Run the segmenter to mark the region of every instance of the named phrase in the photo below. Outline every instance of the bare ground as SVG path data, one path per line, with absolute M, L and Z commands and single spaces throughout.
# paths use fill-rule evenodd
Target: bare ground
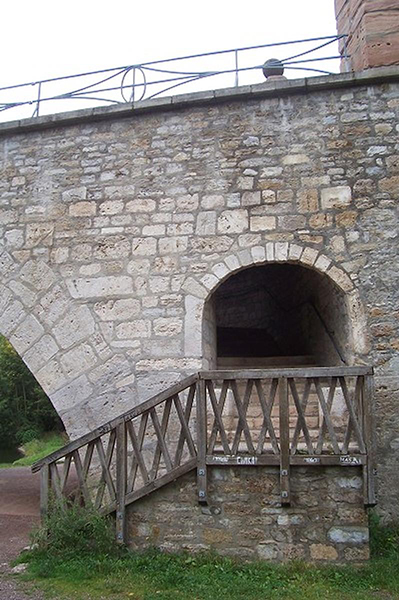
M 42 600 L 42 595 L 30 589 L 25 591 L 21 588 L 21 584 L 13 579 L 11 575 L 10 561 L 17 557 L 21 550 L 29 544 L 29 535 L 33 527 L 39 524 L 39 474 L 32 474 L 29 467 L 17 467 L 19 468 L 0 469 L 0 600 Z

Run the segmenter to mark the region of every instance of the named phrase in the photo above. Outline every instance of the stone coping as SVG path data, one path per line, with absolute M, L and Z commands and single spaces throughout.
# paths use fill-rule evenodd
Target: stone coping
M 0 123 L 0 137 L 14 133 L 39 130 L 76 124 L 82 122 L 93 122 L 102 120 L 126 118 L 136 113 L 171 110 L 177 108 L 239 100 L 247 100 L 271 97 L 279 97 L 288 95 L 310 93 L 324 90 L 381 84 L 399 80 L 399 66 L 394 66 L 369 69 L 364 71 L 295 79 L 276 79 L 259 84 L 198 92 L 145 100 L 138 102 L 58 113 L 44 116 Z

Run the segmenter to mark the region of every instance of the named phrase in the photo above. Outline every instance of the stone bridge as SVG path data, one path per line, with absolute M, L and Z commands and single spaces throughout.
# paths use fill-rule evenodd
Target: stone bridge
M 399 67 L 310 79 L 270 81 L 260 85 L 146 101 L 136 105 L 88 110 L 0 125 L 0 332 L 8 338 L 52 400 L 72 438 L 83 434 L 194 371 L 214 367 L 236 357 L 237 350 L 221 351 L 229 342 L 223 330 L 245 328 L 262 346 L 267 330 L 277 351 L 265 346 L 255 355 L 246 349 L 237 357 L 254 362 L 276 355 L 282 365 L 311 356 L 315 364 L 373 364 L 376 372 L 381 507 L 389 514 L 397 513 L 399 431 L 397 403 L 399 394 L 398 263 L 399 139 Z M 275 298 L 271 304 L 255 295 L 260 287 Z

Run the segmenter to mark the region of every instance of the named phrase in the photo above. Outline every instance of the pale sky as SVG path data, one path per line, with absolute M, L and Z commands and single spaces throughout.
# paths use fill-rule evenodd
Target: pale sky
M 334 0 L 247 0 L 235 3 L 230 0 L 203 0 L 196 2 L 177 0 L 140 2 L 89 0 L 13 0 L 8 2 L 3 0 L 0 44 L 1 68 L 0 87 L 47 78 L 195 53 L 335 34 Z M 264 60 L 271 57 L 266 53 Z

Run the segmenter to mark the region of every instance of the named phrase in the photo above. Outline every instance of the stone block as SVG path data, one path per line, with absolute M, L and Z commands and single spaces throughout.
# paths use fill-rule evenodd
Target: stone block
M 118 324 L 116 328 L 116 338 L 121 339 L 148 338 L 151 334 L 151 321 L 144 319 L 138 319 L 134 320 L 128 321 Z
M 53 338 L 49 334 L 45 334 L 28 350 L 27 350 L 23 356 L 23 360 L 27 365 L 32 373 L 36 372 L 40 369 L 57 353 L 59 349 Z
M 335 187 L 331 187 L 325 188 L 321 190 L 321 206 L 323 210 L 337 209 L 344 208 L 351 204 L 352 196 L 351 188 L 348 186 L 337 186 Z
M 85 217 L 94 216 L 96 213 L 96 203 L 92 201 L 84 201 L 80 202 L 75 202 L 69 206 L 69 215 L 72 217 Z
M 136 316 L 139 314 L 141 305 L 140 300 L 133 298 L 125 298 L 121 299 L 109 300 L 102 302 L 97 302 L 94 306 L 94 310 L 101 320 L 106 321 L 116 321 L 129 320 L 132 316 Z
M 369 537 L 369 531 L 367 527 L 345 526 L 338 527 L 332 527 L 328 532 L 328 539 L 334 543 L 341 544 L 364 544 L 368 543 Z
M 43 335 L 44 331 L 43 327 L 33 315 L 28 315 L 17 328 L 10 338 L 10 342 L 19 354 L 22 355 Z
M 276 228 L 276 217 L 272 216 L 255 216 L 250 218 L 250 230 L 256 232 L 261 231 L 272 230 Z
M 223 211 L 220 215 L 218 219 L 218 232 L 222 234 L 228 234 L 241 233 L 248 229 L 248 214 L 246 210 L 237 209 L 239 210 L 229 210 Z
M 133 292 L 133 281 L 131 277 L 125 276 L 109 276 L 105 277 L 68 279 L 66 282 L 68 289 L 72 297 L 77 299 L 102 298 L 109 298 L 115 296 L 117 297 L 131 295 Z
M 59 322 L 55 324 L 53 331 L 54 337 L 61 348 L 66 349 L 72 345 L 87 338 L 94 333 L 94 320 L 88 307 L 86 306 L 74 305 Z
M 334 561 L 338 559 L 338 553 L 335 547 L 331 545 L 321 544 L 310 544 L 310 556 L 312 560 L 321 561 Z

